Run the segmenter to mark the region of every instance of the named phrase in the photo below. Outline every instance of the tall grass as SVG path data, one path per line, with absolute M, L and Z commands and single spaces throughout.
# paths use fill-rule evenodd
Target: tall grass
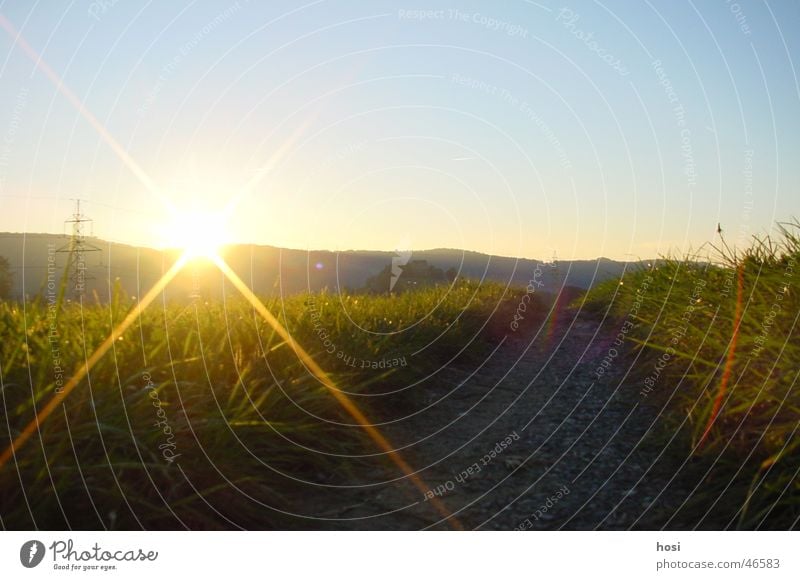
M 639 396 L 667 406 L 665 433 L 680 427 L 686 435 L 685 448 L 697 458 L 695 468 L 704 477 L 681 518 L 701 527 L 782 528 L 797 526 L 800 515 L 800 436 L 800 393 L 798 386 L 800 291 L 800 241 L 797 223 L 780 225 L 778 237 L 755 238 L 751 247 L 737 253 L 723 241 L 715 246 L 716 263 L 700 263 L 693 259 L 665 259 L 625 276 L 622 281 L 608 281 L 588 293 L 585 304 L 588 309 L 637 322 L 628 335 L 639 354 L 631 376 Z
M 286 512 L 297 506 L 297 490 L 312 494 L 315 486 L 347 484 L 350 472 L 383 459 L 321 384 L 302 367 L 288 345 L 284 344 L 243 299 L 233 297 L 225 301 L 151 305 L 64 402 L 64 407 L 39 425 L 39 431 L 0 472 L 0 523 L 4 529 L 270 528 L 291 527 L 293 520 Z M 422 348 L 430 364 L 468 343 L 504 292 L 501 286 L 458 283 L 452 288 L 432 288 L 399 296 L 303 295 L 265 301 L 294 336 L 330 373 L 339 386 L 356 396 L 421 371 L 411 355 Z M 0 429 L 0 446 L 5 447 L 135 304 L 118 290 L 110 304 L 49 306 L 42 298 L 23 303 L 0 302 L 0 372 L 3 419 Z M 409 365 L 373 368 L 344 364 L 338 351 L 376 362 L 404 354 Z M 370 414 L 368 396 L 356 402 Z M 331 353 L 319 329 L 337 348 Z M 390 334 L 411 324 L 415 326 L 399 334 Z M 312 322 L 312 303 L 319 317 Z

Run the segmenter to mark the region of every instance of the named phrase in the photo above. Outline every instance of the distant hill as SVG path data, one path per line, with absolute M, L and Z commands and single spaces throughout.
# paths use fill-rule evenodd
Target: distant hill
M 392 264 L 394 252 L 372 251 L 307 251 L 256 245 L 236 245 L 226 248 L 223 255 L 229 264 L 259 295 L 291 294 L 307 290 L 361 290 L 368 280 Z M 619 277 L 626 268 L 638 267 L 639 262 L 622 262 L 606 259 L 567 261 L 550 264 L 535 260 L 493 256 L 475 252 L 450 249 L 435 249 L 413 252 L 413 260 L 424 260 L 433 267 L 446 271 L 454 269 L 459 276 L 524 286 L 536 276 L 542 282 L 541 291 L 554 291 L 565 285 L 585 289 L 603 280 Z M 101 301 L 107 300 L 112 286 L 116 280 L 128 294 L 135 296 L 145 292 L 176 259 L 177 252 L 107 242 L 90 237 L 89 242 L 101 250 L 85 254 L 87 295 L 90 299 L 95 292 Z M 12 297 L 18 299 L 40 293 L 47 279 L 48 255 L 53 254 L 59 276 L 63 273 L 68 254 L 52 251 L 66 246 L 68 240 L 61 235 L 0 233 L 0 254 L 9 260 L 13 277 Z M 194 295 L 218 299 L 223 293 L 223 277 L 214 266 L 199 261 L 191 264 L 167 289 L 167 299 L 182 300 Z

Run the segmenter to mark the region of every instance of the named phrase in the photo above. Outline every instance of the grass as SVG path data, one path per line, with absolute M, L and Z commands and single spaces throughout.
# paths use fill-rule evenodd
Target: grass
M 737 254 L 723 242 L 715 249 L 718 263 L 699 263 L 693 259 L 666 259 L 624 276 L 623 280 L 603 283 L 585 295 L 585 309 L 635 323 L 626 338 L 635 346 L 631 384 L 636 384 L 637 396 L 665 407 L 665 437 L 679 430 L 683 456 L 692 455 L 685 476 L 697 480 L 697 488 L 679 513 L 672 513 L 670 524 L 681 526 L 785 529 L 797 526 L 800 515 L 800 480 L 797 476 L 800 463 L 800 393 L 797 382 L 800 341 L 797 322 L 800 314 L 800 227 L 797 223 L 781 225 L 778 237 L 755 238 L 750 248 Z
M 385 460 L 337 403 L 330 393 L 303 368 L 293 353 L 240 297 L 223 301 L 151 305 L 65 401 L 64 406 L 39 426 L 40 430 L 0 472 L 0 523 L 4 529 L 153 529 L 284 528 L 290 525 L 294 489 L 347 482 L 349 472 Z M 459 282 L 451 288 L 438 287 L 395 296 L 315 294 L 265 300 L 266 305 L 368 415 L 380 412 L 372 395 L 384 386 L 404 384 L 469 345 L 505 291 L 500 285 Z M 135 304 L 118 290 L 110 304 L 59 304 L 51 306 L 42 298 L 24 303 L 0 302 L 0 373 L 4 422 L 0 443 L 4 449 L 49 398 Z M 406 365 L 388 364 L 405 356 Z M 48 339 L 52 322 L 55 340 Z
M 385 459 L 324 387 L 308 374 L 296 357 L 242 298 L 230 297 L 224 301 L 152 305 L 77 388 L 0 473 L 0 523 L 4 529 L 63 528 L 157 529 L 288 528 L 297 520 L 286 513 L 298 507 L 297 491 L 348 483 L 350 474 L 366 472 Z M 797 323 L 800 310 L 800 225 L 784 225 L 778 238 L 757 238 L 749 249 L 737 254 L 721 243 L 713 264 L 671 257 L 597 286 L 580 299 L 581 308 L 615 322 L 629 321 L 630 396 L 663 408 L 662 438 L 673 461 L 690 457 L 677 478 L 693 489 L 688 501 L 665 516 L 664 525 L 675 528 L 796 528 L 800 512 L 797 364 L 800 358 Z M 264 303 L 366 413 L 378 421 L 404 404 L 420 404 L 425 383 L 416 381 L 461 354 L 468 358 L 506 335 L 525 289 L 509 291 L 500 285 L 460 281 L 451 287 L 437 287 L 396 295 L 310 293 Z M 135 304 L 118 290 L 110 304 L 58 304 L 54 309 L 42 298 L 24 303 L 0 302 L 0 375 L 4 423 L 0 431 L 0 444 L 4 449 L 60 385 Z M 547 299 L 536 295 L 524 323 L 533 328 L 547 309 Z

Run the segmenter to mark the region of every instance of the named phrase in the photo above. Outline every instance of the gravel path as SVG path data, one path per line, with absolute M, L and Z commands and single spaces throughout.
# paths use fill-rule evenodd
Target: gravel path
M 666 485 L 680 465 L 675 452 L 665 453 L 655 437 L 659 409 L 640 398 L 638 385 L 626 383 L 626 365 L 618 357 L 599 381 L 594 370 L 612 346 L 614 332 L 597 332 L 597 322 L 572 321 L 553 336 L 524 340 L 511 335 L 504 337 L 480 368 L 447 367 L 426 383 L 425 392 L 431 408 L 408 419 L 386 426 L 384 431 L 431 488 L 425 495 L 388 465 L 347 483 L 360 487 L 319 491 L 295 508 L 313 519 L 301 520 L 300 527 L 321 529 L 450 529 L 431 504 L 430 497 L 439 497 L 465 529 L 659 529 L 665 513 L 672 513 L 685 496 L 679 481 Z

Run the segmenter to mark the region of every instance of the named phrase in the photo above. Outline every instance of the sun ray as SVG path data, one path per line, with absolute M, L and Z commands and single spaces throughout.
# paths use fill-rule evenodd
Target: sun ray
M 31 60 L 34 64 L 51 82 L 56 88 L 94 129 L 146 188 L 153 195 L 168 209 L 174 209 L 170 200 L 160 194 L 156 184 L 120 143 L 116 140 L 106 128 L 86 107 L 74 92 L 68 87 L 60 76 L 45 62 L 41 56 L 26 40 L 8 19 L 0 12 L 0 25 Z
M 187 250 L 138 303 L 120 324 L 112 330 L 110 335 L 93 353 L 65 385 L 18 435 L 0 456 L 0 470 L 7 463 L 58 407 L 142 312 L 170 282 L 192 257 L 203 257 L 212 260 L 257 311 L 292 348 L 296 354 L 378 446 L 424 495 L 431 489 L 395 449 L 385 436 L 373 425 L 353 401 L 339 389 L 328 375 L 316 362 L 293 338 L 219 255 L 204 241 Z M 173 217 L 179 211 L 169 199 L 161 195 L 154 181 L 92 113 L 5 16 L 0 12 L 0 25 L 46 77 L 92 127 L 139 180 L 166 208 Z M 240 203 L 279 162 L 310 125 L 315 116 L 313 115 L 300 125 L 272 156 L 264 167 L 236 193 L 222 211 L 223 218 L 228 218 Z M 437 497 L 428 500 L 454 529 L 463 529 L 461 524 Z
M 20 448 L 34 433 L 39 431 L 40 426 L 64 400 L 88 373 L 97 362 L 104 356 L 114 343 L 131 325 L 139 316 L 144 309 L 156 298 L 183 267 L 187 261 L 187 256 L 181 256 L 175 263 L 153 286 L 128 314 L 122 322 L 112 329 L 111 333 L 76 372 L 59 393 L 55 394 L 48 403 L 20 433 L 5 450 L 0 457 L 0 470 L 9 461 Z
M 351 415 L 377 445 L 425 496 L 431 489 L 404 459 L 378 428 L 374 425 L 348 396 L 338 388 L 330 377 L 301 345 L 297 343 L 288 331 L 280 322 L 263 304 L 222 258 L 213 255 L 212 260 L 235 287 L 275 331 L 293 350 L 298 357 L 314 375 L 330 392 L 347 413 Z M 442 516 L 456 529 L 463 529 L 460 523 L 437 497 L 428 500 Z
M 255 175 L 237 192 L 233 195 L 223 210 L 223 219 L 228 218 L 235 210 L 244 198 L 250 195 L 253 190 L 280 161 L 286 155 L 293 144 L 303 135 L 307 128 L 317 117 L 318 113 L 308 117 L 273 154 L 267 161 L 265 166 L 256 171 Z
M 397 451 L 394 446 L 346 394 L 339 389 L 330 377 L 301 345 L 297 343 L 285 327 L 271 313 L 221 257 L 215 254 L 205 256 L 215 263 L 234 286 L 276 332 L 293 350 L 297 356 L 377 445 L 423 494 L 427 494 L 431 489 Z M 110 335 L 93 353 L 66 384 L 19 434 L 0 456 L 0 470 L 27 441 L 39 430 L 40 426 L 58 407 L 105 354 L 119 337 L 129 328 L 142 312 L 164 289 L 192 257 L 188 251 L 181 256 L 136 305 L 120 324 L 112 330 Z M 440 515 L 455 529 L 464 529 L 439 498 L 433 497 L 428 500 Z

